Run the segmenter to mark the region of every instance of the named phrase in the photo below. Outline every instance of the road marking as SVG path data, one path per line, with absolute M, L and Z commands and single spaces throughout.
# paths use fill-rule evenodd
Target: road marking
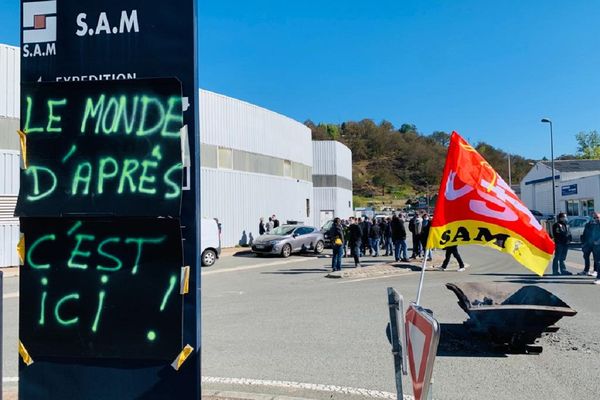
M 4 294 L 2 298 L 4 299 L 8 299 L 17 298 L 19 297 L 19 293 L 17 292 L 14 292 L 10 293 Z
M 384 391 L 331 385 L 303 383 L 286 381 L 263 380 L 240 378 L 206 377 L 202 377 L 202 383 L 209 383 L 254 386 L 262 386 L 283 388 L 290 389 L 298 389 L 320 391 L 351 395 L 355 395 L 379 399 L 384 399 L 397 400 L 397 394 Z M 414 397 L 405 395 L 403 400 L 414 400 Z
M 19 381 L 19 378 L 17 377 L 3 377 L 2 380 L 3 383 L 14 383 Z
M 390 274 L 372 277 L 360 278 L 359 279 L 343 280 L 336 283 L 341 284 L 359 282 L 385 278 L 389 278 L 412 275 L 420 274 L 420 271 L 413 271 L 409 272 L 403 273 Z
M 254 265 L 246 266 L 242 266 L 228 269 L 212 270 L 206 272 L 202 271 L 201 274 L 203 276 L 222 273 L 235 272 L 267 267 L 271 266 L 292 264 L 293 263 L 305 262 L 312 259 L 308 258 L 300 258 L 298 259 L 293 259 L 285 261 L 279 261 L 268 263 L 263 263 Z

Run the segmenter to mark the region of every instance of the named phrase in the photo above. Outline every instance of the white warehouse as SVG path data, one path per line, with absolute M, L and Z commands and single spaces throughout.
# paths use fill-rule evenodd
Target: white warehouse
M 313 141 L 313 176 L 314 198 L 314 212 L 313 224 L 318 227 L 322 227 L 327 221 L 335 217 L 345 219 L 353 215 L 352 196 L 352 154 L 350 149 L 338 141 Z
M 19 265 L 15 249 L 19 238 L 19 230 L 18 219 L 13 216 L 19 188 L 19 167 L 20 163 L 19 142 L 17 131 L 19 124 L 20 103 L 19 99 L 20 93 L 19 87 L 20 77 L 20 53 L 19 48 L 0 44 L 0 267 Z
M 202 218 L 217 218 L 222 225 L 222 246 L 227 247 L 250 244 L 258 235 L 259 219 L 275 215 L 281 224 L 290 221 L 307 224 L 312 223 L 313 195 L 312 173 L 313 157 L 310 129 L 300 123 L 282 115 L 248 103 L 200 89 L 201 182 L 201 198 Z
M 600 209 L 600 160 L 556 160 L 555 165 L 555 180 L 556 184 L 555 191 L 557 213 L 564 212 L 571 216 L 589 216 L 594 211 Z M 521 198 L 528 208 L 539 211 L 545 214 L 552 214 L 552 170 L 550 161 L 537 162 L 521 181 Z

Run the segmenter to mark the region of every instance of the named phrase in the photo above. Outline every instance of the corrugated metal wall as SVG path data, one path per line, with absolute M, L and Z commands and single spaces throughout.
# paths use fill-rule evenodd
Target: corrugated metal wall
M 274 213 L 283 224 L 288 220 L 299 221 L 309 225 L 313 220 L 313 190 L 309 172 L 305 180 L 282 176 L 274 172 L 270 174 L 243 171 L 233 165 L 233 169 L 210 168 L 219 162 L 214 159 L 214 163 L 203 163 L 201 177 L 202 181 L 201 198 L 202 218 L 218 218 L 222 225 L 222 245 L 226 247 L 248 244 L 258 236 L 259 217 L 264 217 L 266 221 Z M 302 164 L 311 168 L 313 155 L 310 130 L 302 124 L 287 117 L 242 101 L 200 89 L 200 132 L 202 144 L 244 151 L 272 157 L 269 162 L 281 163 L 282 173 L 284 160 Z
M 306 224 L 312 223 L 312 210 L 310 210 L 310 216 L 306 216 L 306 199 L 308 199 L 312 208 L 313 190 L 310 182 L 280 177 L 227 170 L 220 170 L 202 167 L 201 178 L 202 185 L 201 196 L 202 218 L 218 218 L 222 225 L 222 246 L 227 247 L 246 244 L 258 236 L 259 217 L 265 217 L 265 221 L 274 213 L 283 224 L 288 220 L 300 221 Z
M 337 175 L 352 180 L 352 154 L 350 149 L 342 143 L 335 141 L 313 141 L 313 175 Z
M 0 118 L 19 118 L 20 112 L 20 49 L 16 47 L 0 44 Z
M 19 265 L 18 254 L 17 256 L 16 248 L 19 238 L 19 223 L 10 225 L 0 223 L 0 267 L 17 266 Z
M 18 260 L 16 250 L 16 246 L 19 239 L 19 223 L 18 218 L 14 217 L 14 211 L 16 204 L 19 187 L 19 171 L 20 157 L 19 152 L 14 151 L 0 150 L 0 267 L 13 266 L 18 266 Z
M 340 176 L 352 180 L 352 154 L 350 149 L 341 143 L 334 141 L 313 141 L 313 175 L 321 175 Z M 313 222 L 316 226 L 321 223 L 320 218 L 321 210 L 334 210 L 334 217 L 347 218 L 352 215 L 352 191 L 338 187 L 334 188 L 326 187 L 314 187 L 314 213 Z
M 0 196 L 7 195 L 17 196 L 19 191 L 19 177 L 20 155 L 18 151 L 0 150 Z
M 313 224 L 316 226 L 321 224 L 320 217 L 322 211 L 334 210 L 334 217 L 346 219 L 353 215 L 352 200 L 352 192 L 348 190 L 339 188 L 318 188 L 314 187 L 314 211 Z
M 201 142 L 203 143 L 267 155 L 274 157 L 290 160 L 312 166 L 313 155 L 311 143 L 311 130 L 300 123 L 282 115 L 242 101 L 204 90 L 200 90 L 200 128 Z

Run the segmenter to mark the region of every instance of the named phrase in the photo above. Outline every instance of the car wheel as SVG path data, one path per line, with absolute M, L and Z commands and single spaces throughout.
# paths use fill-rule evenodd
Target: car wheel
M 207 249 L 202 253 L 201 258 L 201 262 L 203 266 L 209 267 L 213 265 L 216 261 L 216 252 L 210 249 Z
M 282 257 L 286 258 L 290 256 L 292 252 L 292 249 L 290 244 L 287 244 L 283 246 L 282 251 L 281 253 Z
M 315 246 L 314 252 L 317 254 L 321 254 L 323 252 L 324 248 L 324 242 L 319 240 Z

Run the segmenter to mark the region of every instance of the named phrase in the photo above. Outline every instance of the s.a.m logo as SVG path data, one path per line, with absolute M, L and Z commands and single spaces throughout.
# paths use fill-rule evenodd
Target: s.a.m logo
M 22 2 L 23 51 L 23 57 L 34 57 L 56 55 L 56 48 L 55 44 L 57 35 L 57 1 L 44 1 Z

